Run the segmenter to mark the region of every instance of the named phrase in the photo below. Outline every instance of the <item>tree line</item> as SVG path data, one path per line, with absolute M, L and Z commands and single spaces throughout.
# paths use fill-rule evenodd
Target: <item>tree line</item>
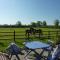
M 17 21 L 16 24 L 12 25 L 4 24 L 5 25 L 0 25 L 0 27 L 56 27 L 54 28 L 60 27 L 60 20 L 57 19 L 55 20 L 53 25 L 47 25 L 47 22 L 45 21 L 41 22 L 43 21 L 31 22 L 31 23 L 27 25 L 24 25 L 20 22 L 22 21 Z

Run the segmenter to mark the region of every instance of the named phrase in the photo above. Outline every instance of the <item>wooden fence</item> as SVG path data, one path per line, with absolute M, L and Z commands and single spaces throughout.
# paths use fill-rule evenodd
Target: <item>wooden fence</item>
M 18 39 L 23 39 L 28 38 L 28 39 L 33 36 L 33 38 L 37 38 L 41 39 L 39 38 L 50 39 L 54 39 L 52 40 L 57 39 L 58 39 L 58 36 L 60 36 L 60 31 L 58 30 L 54 31 L 43 31 L 43 35 L 41 36 L 40 37 L 40 33 L 36 33 L 36 35 L 35 36 L 31 35 L 30 36 L 29 32 L 27 36 L 25 36 L 25 33 L 21 32 L 15 32 L 17 31 L 9 32 L 0 32 L 0 40 L 14 40 L 14 41 Z

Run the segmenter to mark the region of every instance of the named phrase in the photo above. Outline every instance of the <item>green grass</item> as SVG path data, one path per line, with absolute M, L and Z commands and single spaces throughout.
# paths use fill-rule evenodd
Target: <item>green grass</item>
M 16 33 L 16 35 L 21 35 L 19 36 L 15 36 L 15 38 L 26 38 L 25 34 L 25 30 L 29 28 L 0 28 L 0 32 L 13 32 L 11 33 L 0 33 L 0 51 L 4 51 L 11 42 L 13 42 L 14 38 L 13 34 L 14 36 L 14 29 Z M 21 47 L 25 46 L 23 44 L 23 42 L 27 41 L 24 39 L 16 39 L 16 44 Z M 46 28 L 42 28 L 41 27 L 42 31 L 55 31 L 60 29 L 58 29 Z M 38 38 L 33 37 L 35 36 L 29 36 L 33 39 L 30 40 L 37 40 L 45 42 L 48 40 L 46 39 L 41 39 L 41 40 Z M 51 37 L 50 37 L 52 41 L 53 39 L 54 43 L 56 41 L 56 37 Z M 55 35 L 56 36 L 56 32 L 51 32 L 50 34 L 54 36 Z M 48 34 L 48 32 L 43 32 L 43 35 L 44 34 Z M 6 35 L 13 35 L 11 36 L 4 36 Z M 38 29 L 40 28 L 35 28 Z M 18 32 L 20 33 L 17 33 Z M 60 33 L 59 32 L 59 34 L 60 34 Z

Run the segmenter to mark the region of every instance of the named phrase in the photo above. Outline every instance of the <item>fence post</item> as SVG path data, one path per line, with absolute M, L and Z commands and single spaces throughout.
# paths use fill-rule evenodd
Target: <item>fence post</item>
M 50 31 L 48 31 L 48 39 L 50 39 Z
M 14 32 L 14 42 L 16 42 L 15 39 L 15 29 Z
M 28 39 L 29 41 L 29 37 L 30 35 L 28 31 Z
M 41 38 L 40 33 L 41 35 L 40 29 L 38 33 L 39 33 L 39 40 Z
M 56 31 L 56 40 L 58 40 L 58 31 Z

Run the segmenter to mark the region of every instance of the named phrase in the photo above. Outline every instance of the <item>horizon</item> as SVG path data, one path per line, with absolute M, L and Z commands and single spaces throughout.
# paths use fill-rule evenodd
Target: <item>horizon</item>
M 29 23 L 25 24 L 24 24 L 20 21 L 22 25 L 30 25 L 32 22 L 37 23 L 37 21 L 33 21 Z M 16 25 L 18 21 L 17 22 L 13 24 L 9 24 L 5 23 L 6 24 L 0 24 L 1 25 Z M 46 21 L 47 26 L 51 25 L 55 25 L 53 24 L 48 24 Z M 59 24 L 60 26 L 60 22 L 59 20 Z M 44 22 L 42 21 L 41 21 L 42 23 Z M 45 21 L 45 20 L 44 19 L 44 21 Z
M 60 22 L 60 0 L 0 0 L 0 25 L 6 24 L 10 24 L 8 25 L 12 24 L 16 24 L 17 21 L 21 21 L 22 24 L 30 24 L 31 22 L 42 21 L 46 21 L 48 25 L 53 25 L 55 20 L 58 19 Z

